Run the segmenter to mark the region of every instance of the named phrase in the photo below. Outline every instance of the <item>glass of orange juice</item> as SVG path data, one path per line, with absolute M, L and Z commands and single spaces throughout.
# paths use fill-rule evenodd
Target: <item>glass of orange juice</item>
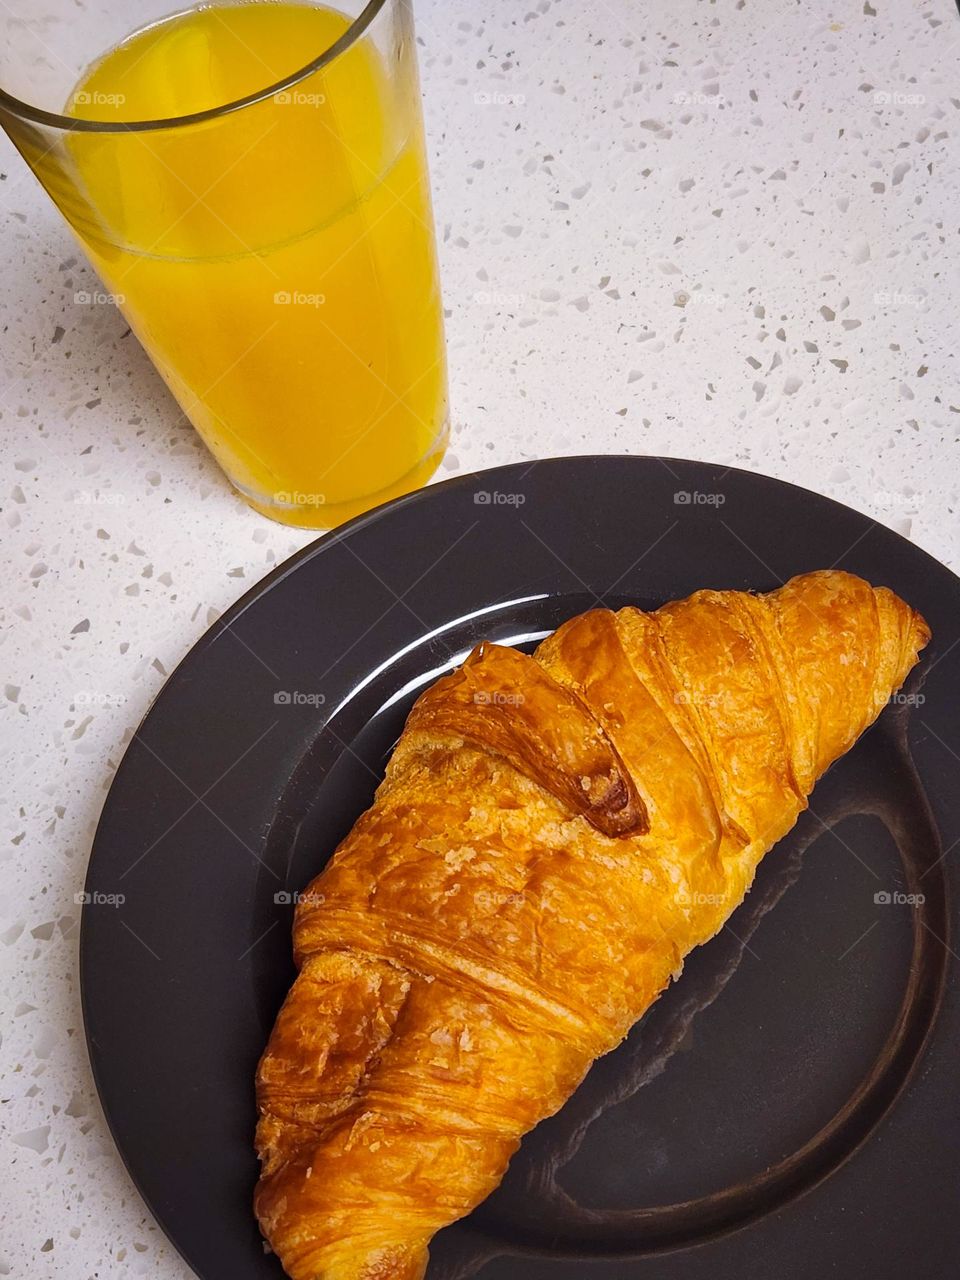
M 3 5 L 4 48 L 0 54 L 0 122 L 76 234 L 103 282 L 189 418 L 238 491 L 257 511 L 291 525 L 326 528 L 425 482 L 443 456 L 448 430 L 445 348 L 412 19 L 408 0 L 376 0 L 348 9 L 298 0 L 254 0 L 200 5 L 169 14 L 158 0 L 95 0 L 80 9 L 70 0 L 23 0 L 20 10 Z

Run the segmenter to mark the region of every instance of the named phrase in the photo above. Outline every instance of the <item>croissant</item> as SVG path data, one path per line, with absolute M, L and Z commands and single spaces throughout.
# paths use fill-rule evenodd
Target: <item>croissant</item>
M 523 1135 L 565 1102 L 598 1056 L 612 1050 L 681 969 L 685 954 L 714 935 L 745 896 L 760 858 L 792 827 L 817 779 L 876 718 L 930 637 L 924 620 L 893 593 L 837 570 L 802 575 L 768 595 L 706 590 L 652 612 L 596 609 L 571 620 L 541 643 L 534 656 L 486 642 L 418 698 L 373 801 L 299 902 L 293 928 L 298 972 L 259 1065 L 257 1147 L 262 1165 L 254 1204 L 262 1231 L 292 1280 L 420 1280 L 432 1235 L 480 1203 L 498 1184 Z

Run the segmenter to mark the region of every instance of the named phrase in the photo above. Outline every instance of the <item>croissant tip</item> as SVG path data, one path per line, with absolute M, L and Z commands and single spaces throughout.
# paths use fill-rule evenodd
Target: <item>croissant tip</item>
M 932 638 L 932 630 L 923 615 L 916 610 L 912 610 L 912 628 L 918 651 L 926 647 Z

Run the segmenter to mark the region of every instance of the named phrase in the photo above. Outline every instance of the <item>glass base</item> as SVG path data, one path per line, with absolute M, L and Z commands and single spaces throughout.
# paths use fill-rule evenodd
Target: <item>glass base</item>
M 283 495 L 288 501 L 280 501 L 257 494 L 231 480 L 233 486 L 247 504 L 260 514 L 284 525 L 298 528 L 324 530 L 333 528 L 383 503 L 421 487 L 430 479 L 441 462 L 449 442 L 449 420 L 446 420 L 431 449 L 413 469 L 396 481 L 380 490 L 354 499 L 337 503 L 317 503 L 312 494 L 295 492 Z

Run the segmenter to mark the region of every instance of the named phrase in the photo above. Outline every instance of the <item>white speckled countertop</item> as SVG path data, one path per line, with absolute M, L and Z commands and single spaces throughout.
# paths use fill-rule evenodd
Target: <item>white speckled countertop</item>
M 807 5 L 781 0 L 678 0 L 658 8 L 619 0 L 532 0 L 524 5 L 418 0 L 421 61 L 446 299 L 455 431 L 441 476 L 535 456 L 604 451 L 676 454 L 761 470 L 836 497 L 900 531 L 956 570 L 960 569 L 957 181 L 959 19 L 949 0 L 877 0 Z M 190 1275 L 133 1190 L 102 1122 L 85 1053 L 76 978 L 77 906 L 94 824 L 124 746 L 164 679 L 213 618 L 266 572 L 313 537 L 266 522 L 235 497 L 182 418 L 116 310 L 73 300 L 96 283 L 53 208 L 5 140 L 0 147 L 3 284 L 0 425 L 3 435 L 3 813 L 0 930 L 4 1198 L 0 1213 L 0 1275 L 69 1278 Z

